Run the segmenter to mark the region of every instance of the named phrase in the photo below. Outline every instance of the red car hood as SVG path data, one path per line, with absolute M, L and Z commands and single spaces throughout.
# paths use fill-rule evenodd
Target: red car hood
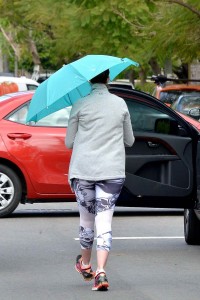
M 200 132 L 200 122 L 194 119 L 179 112 L 176 112 L 189 123 L 192 125 Z

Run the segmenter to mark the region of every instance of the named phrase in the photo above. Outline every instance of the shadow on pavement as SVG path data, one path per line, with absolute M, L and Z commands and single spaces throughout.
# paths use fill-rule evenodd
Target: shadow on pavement
M 48 217 L 78 217 L 79 215 L 78 211 L 63 210 L 49 209 L 39 209 L 41 210 L 36 209 L 33 209 L 29 210 L 25 210 L 13 212 L 10 216 L 6 217 L 9 218 L 26 218 L 30 217 L 33 218 L 37 217 L 41 218 Z
M 183 215 L 183 209 L 163 210 L 164 209 L 140 209 L 142 210 L 128 211 L 116 211 L 114 214 L 114 216 L 177 216 Z
M 58 217 L 79 217 L 79 215 L 78 210 L 64 209 L 24 209 L 22 210 L 17 210 L 14 212 L 9 216 L 6 218 L 37 218 L 37 217 L 41 218 L 48 217 L 48 218 L 53 217 L 57 218 Z M 114 213 L 114 217 L 121 216 L 119 217 L 134 216 L 179 216 L 183 215 L 183 209 L 162 209 L 140 208 L 122 209 L 116 208 L 115 212 Z

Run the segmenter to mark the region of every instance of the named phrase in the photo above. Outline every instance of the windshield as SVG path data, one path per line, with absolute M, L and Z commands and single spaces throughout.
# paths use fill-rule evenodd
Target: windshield
M 165 103 L 171 104 L 175 101 L 181 96 L 185 95 L 198 96 L 200 97 L 200 91 L 192 90 L 174 90 L 172 91 L 163 91 L 165 92 L 161 91 L 160 94 L 160 100 Z
M 174 102 L 171 106 L 171 108 L 175 110 L 191 117 L 199 121 L 200 117 L 200 96 L 181 96 L 179 99 Z

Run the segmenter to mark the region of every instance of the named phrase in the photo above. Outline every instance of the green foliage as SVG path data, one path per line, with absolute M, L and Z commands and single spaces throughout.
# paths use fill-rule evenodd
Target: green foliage
M 163 56 L 163 61 L 166 57 L 170 57 L 173 59 L 179 59 L 185 62 L 189 62 L 200 57 L 200 15 L 199 17 L 190 10 L 184 6 L 173 3 L 163 0 L 165 1 L 156 1 L 158 6 L 158 11 L 153 14 L 154 21 L 147 29 L 147 34 L 152 37 L 147 46 L 149 48 L 151 47 L 152 51 L 155 55 L 161 59 Z M 189 5 L 194 8 L 200 12 L 200 2 L 196 0 L 191 0 L 182 2 Z
M 136 83 L 135 85 L 135 89 L 148 93 L 152 95 L 155 88 L 155 83 L 151 82 L 153 83 L 149 82 L 144 83 L 146 84 Z
M 114 55 L 122 57 L 129 57 L 139 62 L 143 71 L 149 73 L 149 62 L 152 57 L 163 67 L 166 58 L 171 58 L 174 65 L 182 62 L 190 62 L 194 59 L 199 59 L 200 55 L 200 17 L 187 7 L 165 0 L 109 0 L 111 1 L 103 0 L 99 1 L 95 0 L 40 0 L 36 1 L 28 0 L 0 0 L 0 24 L 7 30 L 12 33 L 15 42 L 20 46 L 21 54 L 21 59 L 20 63 L 24 66 L 31 68 L 30 38 L 35 42 L 43 68 L 48 69 L 57 69 L 63 65 L 86 54 L 103 54 Z M 186 0 L 181 2 L 200 12 L 200 4 L 199 0 Z M 0 44 L 4 51 L 9 52 L 9 55 L 13 56 L 13 50 L 7 46 L 1 35 Z

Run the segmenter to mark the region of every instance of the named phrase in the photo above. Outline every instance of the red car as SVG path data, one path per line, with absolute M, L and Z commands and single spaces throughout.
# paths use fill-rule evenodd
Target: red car
M 185 238 L 187 243 L 200 245 L 200 140 L 198 128 L 200 123 L 184 115 L 185 120 L 174 111 L 150 95 L 139 91 L 111 87 L 110 92 L 118 95 L 126 101 L 129 109 L 136 140 L 132 148 L 126 148 L 126 181 L 117 204 L 123 206 L 185 208 Z M 64 141 L 70 111 L 70 107 L 65 108 L 42 119 L 36 123 L 32 122 L 26 124 L 26 117 L 30 100 L 34 92 L 21 92 L 0 97 L 0 217 L 7 216 L 15 210 L 19 203 L 75 201 L 75 197 L 68 184 L 68 169 L 71 153 L 65 146 Z

